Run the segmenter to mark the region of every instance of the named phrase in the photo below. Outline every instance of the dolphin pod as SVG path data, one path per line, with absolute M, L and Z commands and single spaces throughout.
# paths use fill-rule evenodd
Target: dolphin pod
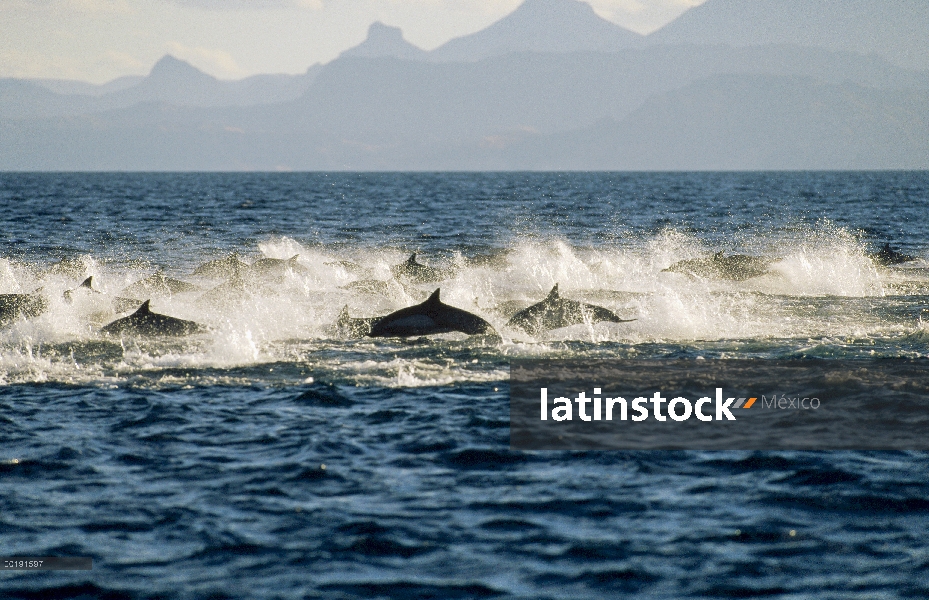
M 557 282 L 545 299 L 514 314 L 508 322 L 506 326 L 519 328 L 531 335 L 536 335 L 545 331 L 588 322 L 612 322 L 619 323 L 632 321 L 636 319 L 621 319 L 614 313 L 602 307 L 575 301 L 560 297 Z
M 456 331 L 472 335 L 484 334 L 497 335 L 492 326 L 482 318 L 469 312 L 444 304 L 440 299 L 440 289 L 436 289 L 425 302 L 399 310 L 381 318 L 372 324 L 368 337 L 406 337 L 446 333 Z
M 761 258 L 738 254 L 727 256 L 722 252 L 718 252 L 710 258 L 689 259 L 678 262 L 661 271 L 682 273 L 698 277 L 724 279 L 735 281 L 741 281 L 763 275 L 769 272 L 768 267 L 772 261 Z
M 111 334 L 128 334 L 144 336 L 183 336 L 203 331 L 204 327 L 197 323 L 152 312 L 150 308 L 150 300 L 146 300 L 139 309 L 130 315 L 116 320 L 103 327 L 100 332 Z

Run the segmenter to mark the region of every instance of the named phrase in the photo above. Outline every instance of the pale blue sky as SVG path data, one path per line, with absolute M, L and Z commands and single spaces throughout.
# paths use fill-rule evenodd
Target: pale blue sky
M 0 77 L 39 77 L 76 79 L 101 83 L 123 75 L 144 75 L 161 56 L 170 53 L 219 78 L 235 79 L 258 73 L 301 73 L 314 63 L 327 62 L 364 39 L 368 27 L 375 19 L 402 28 L 407 41 L 429 50 L 451 39 L 483 28 L 514 10 L 523 0 L 0 0 Z M 600 16 L 640 33 L 649 33 L 703 0 L 589 0 Z

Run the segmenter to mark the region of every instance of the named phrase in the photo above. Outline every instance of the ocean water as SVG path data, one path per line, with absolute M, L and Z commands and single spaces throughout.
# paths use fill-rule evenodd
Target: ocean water
M 508 360 L 518 358 L 838 358 L 929 357 L 929 173 L 925 172 L 816 173 L 0 174 L 0 294 L 37 292 L 49 306 L 40 316 L 14 319 L 0 328 L 0 546 L 4 555 L 93 556 L 93 571 L 1 573 L 0 596 L 7 598 L 579 598 L 929 598 L 929 468 L 925 452 L 519 452 L 509 450 Z M 444 302 L 479 314 L 496 327 L 500 340 L 452 334 L 402 340 L 355 338 L 333 326 L 344 306 L 353 317 L 378 316 L 419 302 L 438 287 Z M 557 282 L 563 296 L 605 306 L 631 323 L 584 323 L 535 336 L 505 326 L 510 314 L 542 299 Z M 100 334 L 100 327 L 122 315 L 116 298 L 150 299 L 154 311 L 204 324 L 206 332 L 174 340 Z M 664 271 L 671 264 L 720 252 L 769 258 L 769 272 L 740 282 Z M 244 262 L 297 256 L 294 266 L 235 285 L 192 274 L 199 264 L 237 252 Z M 415 251 L 420 262 L 446 270 L 440 283 L 418 284 L 394 280 L 390 269 Z M 187 291 L 133 290 L 130 285 L 157 272 L 194 285 Z M 917 260 L 885 268 L 868 258 L 886 242 Z M 63 297 L 89 275 L 95 291 L 77 290 Z

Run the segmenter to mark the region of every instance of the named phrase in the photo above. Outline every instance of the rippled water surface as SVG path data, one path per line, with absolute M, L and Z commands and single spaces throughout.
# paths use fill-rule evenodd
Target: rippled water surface
M 0 174 L 0 294 L 32 294 L 45 300 L 44 313 L 8 319 L 0 331 L 0 535 L 4 554 L 94 556 L 93 572 L 2 573 L 0 596 L 17 598 L 306 598 L 640 597 L 651 598 L 929 598 L 929 470 L 926 453 L 830 452 L 518 452 L 509 450 L 508 362 L 512 357 L 781 358 L 928 357 L 929 347 L 929 173 L 552 174 Z M 438 287 L 445 302 L 481 315 L 500 333 L 499 339 L 451 334 L 409 339 L 355 337 L 334 325 L 344 306 L 353 317 L 374 317 L 420 302 Z M 631 322 L 579 324 L 533 336 L 506 325 L 511 314 L 542 299 L 556 283 L 563 296 L 603 306 Z M 146 299 L 156 312 L 198 322 L 205 330 L 189 337 L 144 339 L 99 331 Z M 764 258 L 768 272 L 742 281 L 663 270 L 681 261 L 710 257 L 718 251 Z M 236 280 L 193 274 L 198 265 L 234 252 L 246 262 L 297 257 L 291 264 Z M 411 255 L 444 272 L 434 284 L 395 278 L 390 270 Z M 868 257 L 887 243 L 916 260 L 885 268 Z M 137 284 L 156 273 L 191 285 L 183 290 Z M 91 275 L 93 290 L 76 288 Z

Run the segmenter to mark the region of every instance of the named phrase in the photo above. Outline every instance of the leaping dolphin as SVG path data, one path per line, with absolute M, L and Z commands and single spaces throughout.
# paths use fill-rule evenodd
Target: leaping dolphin
M 66 302 L 70 304 L 73 300 L 73 294 L 83 289 L 93 293 L 99 294 L 99 291 L 94 289 L 92 284 L 93 276 L 89 276 L 78 286 L 72 289 L 63 291 L 63 296 Z
M 602 307 L 583 303 L 560 297 L 557 282 L 545 299 L 514 314 L 508 322 L 506 326 L 518 327 L 533 336 L 545 331 L 588 322 L 600 322 L 604 321 L 619 323 L 632 321 L 636 319 L 621 319 L 614 313 Z
M 238 275 L 249 268 L 248 264 L 240 260 L 237 253 L 234 252 L 225 258 L 212 260 L 200 265 L 193 271 L 193 275 L 210 278 L 221 279 L 226 279 Z
M 715 254 L 710 258 L 690 259 L 677 262 L 661 271 L 682 273 L 698 277 L 726 279 L 734 281 L 741 281 L 766 274 L 771 260 L 739 254 L 727 256 L 721 251 Z
M 414 283 L 430 283 L 440 281 L 447 278 L 448 274 L 446 271 L 418 263 L 416 259 L 415 251 L 406 261 L 398 265 L 391 266 L 390 270 L 396 279 L 406 279 Z
M 137 281 L 123 289 L 120 293 L 120 296 L 127 297 L 138 297 L 145 298 L 171 296 L 175 294 L 200 291 L 199 286 L 165 276 L 160 272 L 145 278 Z
M 358 264 L 353 261 L 345 260 L 340 260 L 338 261 L 331 261 L 323 263 L 327 266 L 341 268 L 349 273 L 361 276 L 365 275 L 368 271 L 367 269 Z
M 889 243 L 885 243 L 884 247 L 878 252 L 869 254 L 869 256 L 878 266 L 888 266 L 916 260 L 916 257 L 895 251 L 891 248 Z
M 101 331 L 108 334 L 117 334 L 124 333 L 145 336 L 182 336 L 205 331 L 204 327 L 198 323 L 151 312 L 150 307 L 150 300 L 146 300 L 138 310 L 129 316 L 118 319 L 103 327 Z
M 380 319 L 372 325 L 368 337 L 402 337 L 428 335 L 459 331 L 469 335 L 486 334 L 497 335 L 492 326 L 486 321 L 478 316 L 463 310 L 442 303 L 440 299 L 440 289 L 436 289 L 430 297 L 420 304 L 399 310 Z
M 48 306 L 48 301 L 38 293 L 43 289 L 39 288 L 30 294 L 0 294 L 0 325 L 5 325 L 16 320 L 18 317 L 30 318 L 39 316 L 47 310 Z
M 60 275 L 64 275 L 75 278 L 85 275 L 90 266 L 91 257 L 87 255 L 81 255 L 76 257 L 72 256 L 67 256 L 50 266 L 47 272 L 50 274 Z
M 389 294 L 390 290 L 390 282 L 371 279 L 366 279 L 362 280 L 356 280 L 339 288 L 344 289 L 364 294 L 370 295 L 385 296 Z
M 299 253 L 288 259 L 264 258 L 255 261 L 251 266 L 252 271 L 258 274 L 266 276 L 283 276 L 290 272 L 301 274 L 308 274 L 307 269 L 302 266 L 297 262 L 299 258 Z

